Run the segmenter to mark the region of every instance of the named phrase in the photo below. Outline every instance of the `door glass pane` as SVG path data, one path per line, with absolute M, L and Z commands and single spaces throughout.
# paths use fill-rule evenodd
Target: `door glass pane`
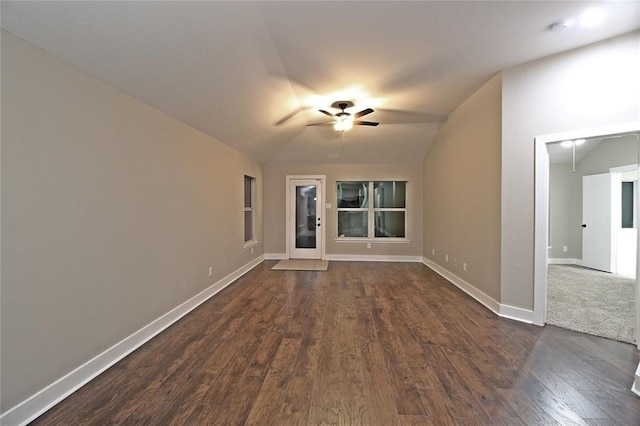
M 296 248 L 305 248 L 316 249 L 316 186 L 296 186 Z
M 364 208 L 368 207 L 368 182 L 337 182 L 337 194 L 338 208 Z
M 405 237 L 405 211 L 379 211 L 375 213 L 375 237 L 385 237 L 394 238 Z
M 361 212 L 359 211 L 338 211 L 338 237 L 367 237 L 368 231 L 368 211 Z
M 405 208 L 405 190 L 406 182 L 398 181 L 388 181 L 384 182 L 374 182 L 374 208 Z

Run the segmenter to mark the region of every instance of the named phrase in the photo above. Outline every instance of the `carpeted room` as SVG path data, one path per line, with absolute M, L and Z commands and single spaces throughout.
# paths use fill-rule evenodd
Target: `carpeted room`
M 550 217 L 548 284 L 547 291 L 547 322 L 554 325 L 631 344 L 635 343 L 636 299 L 637 216 L 635 208 L 638 177 L 636 160 L 639 152 L 638 135 L 627 135 L 622 137 L 597 138 L 564 142 L 549 147 L 550 161 Z

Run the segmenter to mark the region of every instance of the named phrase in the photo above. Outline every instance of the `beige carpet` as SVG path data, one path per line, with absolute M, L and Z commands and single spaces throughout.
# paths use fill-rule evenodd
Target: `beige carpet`
M 570 265 L 549 265 L 548 270 L 547 301 L 547 323 L 568 329 L 629 343 L 635 343 L 634 334 L 635 308 L 634 300 L 635 294 L 635 280 L 604 272 L 582 267 Z
M 275 265 L 275 266 L 270 269 L 275 270 L 287 270 L 310 271 L 327 271 L 329 263 L 329 261 L 323 260 L 290 259 L 286 260 L 282 260 Z

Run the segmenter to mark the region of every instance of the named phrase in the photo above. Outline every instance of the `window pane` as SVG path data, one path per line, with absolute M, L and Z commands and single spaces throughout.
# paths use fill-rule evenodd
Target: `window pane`
M 382 182 L 374 182 L 374 208 L 405 208 L 405 192 L 406 182 L 401 181 L 397 182 L 387 181 Z
M 245 234 L 244 240 L 245 242 L 253 240 L 253 212 L 251 211 L 245 211 L 244 214 L 244 236 Z
M 368 229 L 367 212 L 351 211 L 338 211 L 338 237 L 367 237 Z
M 401 211 L 379 211 L 375 213 L 375 237 L 387 237 L 394 238 L 405 237 L 405 212 Z
M 337 182 L 337 196 L 338 208 L 364 208 L 368 207 L 368 182 Z
M 247 176 L 245 176 L 244 181 L 244 207 L 252 207 L 252 182 L 254 178 Z
M 634 217 L 633 213 L 634 189 L 634 182 L 622 182 L 622 228 L 633 228 L 633 222 Z

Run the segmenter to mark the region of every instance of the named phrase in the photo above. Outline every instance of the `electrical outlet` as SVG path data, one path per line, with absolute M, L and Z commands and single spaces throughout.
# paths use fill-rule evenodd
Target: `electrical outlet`
M 210 278 L 213 274 L 213 267 L 211 266 L 210 267 L 209 265 L 208 274 Z
M 463 270 L 465 273 L 467 269 L 467 265 L 466 262 L 463 262 Z
M 563 252 L 566 252 L 564 253 L 568 252 L 568 246 L 563 246 Z
M 448 254 L 445 254 L 445 262 L 448 262 L 449 261 L 449 257 Z
M 436 255 L 435 254 L 435 249 L 432 249 L 432 256 Z
M 367 243 L 367 248 L 370 249 L 371 247 L 371 243 Z

